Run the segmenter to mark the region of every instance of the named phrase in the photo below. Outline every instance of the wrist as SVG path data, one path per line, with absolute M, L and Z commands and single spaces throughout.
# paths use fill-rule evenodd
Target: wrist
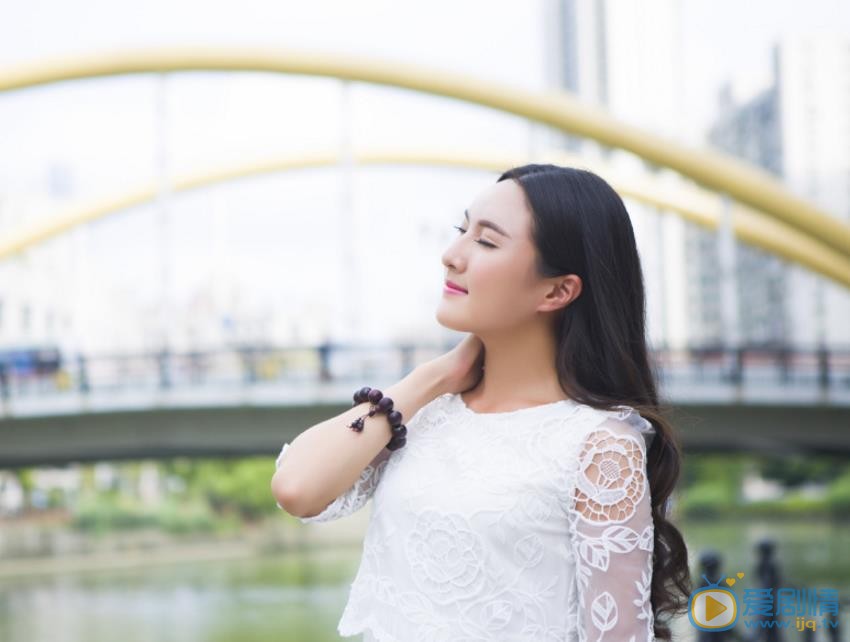
M 435 368 L 432 362 L 427 362 L 414 368 L 408 376 L 416 381 L 416 387 L 424 393 L 428 400 L 431 400 L 450 391 L 447 378 L 438 368 Z

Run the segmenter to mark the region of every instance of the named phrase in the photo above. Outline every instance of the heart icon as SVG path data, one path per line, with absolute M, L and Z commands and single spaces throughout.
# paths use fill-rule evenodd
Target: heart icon
M 737 575 L 738 579 L 742 579 L 744 577 L 745 573 L 743 572 L 738 572 Z
M 730 587 L 734 585 L 736 582 L 737 581 L 733 578 L 726 578 L 726 582 Z

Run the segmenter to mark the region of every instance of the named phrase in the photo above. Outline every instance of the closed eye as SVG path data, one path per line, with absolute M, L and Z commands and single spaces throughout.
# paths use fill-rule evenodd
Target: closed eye
M 476 240 L 476 242 L 486 247 L 491 248 L 496 248 L 497 246 L 489 242 L 482 240 Z M 457 230 L 462 234 L 466 232 L 466 230 L 459 226 L 453 226 L 453 228 Z

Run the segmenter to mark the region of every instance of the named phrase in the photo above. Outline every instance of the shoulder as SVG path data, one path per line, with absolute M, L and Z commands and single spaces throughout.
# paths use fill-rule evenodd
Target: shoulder
M 602 432 L 617 437 L 638 439 L 648 447 L 656 431 L 655 426 L 647 419 L 640 415 L 636 409 L 627 405 L 618 405 L 608 409 L 599 409 L 583 403 L 570 401 L 552 409 L 545 421 L 551 428 L 556 424 L 562 424 L 563 430 L 571 436 L 570 441 L 584 441 L 591 435 Z
M 647 419 L 641 416 L 633 407 L 626 405 L 618 405 L 610 409 L 604 410 L 588 407 L 595 419 L 583 436 L 583 443 L 585 447 L 602 443 L 612 444 L 617 443 L 623 445 L 634 444 L 640 452 L 644 456 L 651 443 L 656 431 L 655 426 Z
M 583 428 L 575 440 L 574 459 L 570 460 L 569 468 L 573 475 L 569 485 L 572 490 L 564 496 L 565 508 L 571 517 L 579 516 L 586 522 L 598 524 L 610 524 L 621 523 L 632 515 L 648 492 L 647 449 L 655 429 L 651 422 L 644 418 L 632 407 L 620 405 L 605 411 L 585 406 L 592 419 Z M 644 505 L 640 510 L 647 511 Z
M 539 413 L 527 413 L 522 426 L 512 425 L 516 432 L 527 444 L 522 447 L 532 450 L 544 460 L 552 461 L 560 474 L 577 472 L 578 465 L 583 456 L 590 451 L 597 453 L 606 446 L 617 444 L 620 450 L 633 448 L 638 452 L 644 452 L 653 431 L 652 424 L 630 407 L 619 406 L 609 410 L 601 410 L 584 403 L 568 400 L 564 403 L 552 406 Z M 562 486 L 566 482 L 562 480 L 558 484 Z

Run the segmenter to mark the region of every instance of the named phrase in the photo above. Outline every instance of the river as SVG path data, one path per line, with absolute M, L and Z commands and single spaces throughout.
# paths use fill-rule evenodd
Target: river
M 309 554 L 294 553 L 201 561 L 140 564 L 129 568 L 20 575 L 0 579 L 0 639 L 4 642 L 266 642 L 321 642 L 340 639 L 335 630 L 359 561 L 360 548 Z M 753 547 L 762 536 L 775 537 L 785 578 L 797 585 L 838 588 L 840 599 L 846 600 L 850 591 L 850 528 L 829 521 L 736 523 L 720 521 L 680 523 L 689 545 L 695 579 L 700 578 L 696 562 L 699 552 L 711 547 L 725 557 L 724 574 L 746 573 L 739 588 L 756 586 L 747 576 L 755 561 Z M 685 618 L 675 629 L 686 639 L 694 638 Z M 846 603 L 842 605 L 842 629 L 849 626 Z

